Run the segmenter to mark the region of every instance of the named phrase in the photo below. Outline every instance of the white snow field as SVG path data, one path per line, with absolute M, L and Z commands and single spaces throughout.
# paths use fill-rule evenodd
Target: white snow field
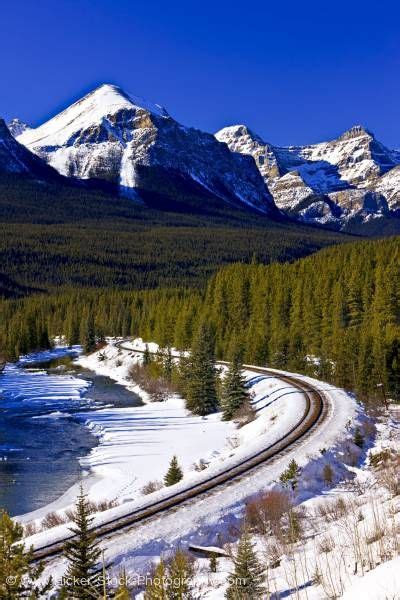
M 263 375 L 246 367 L 246 377 L 253 395 L 254 405 L 259 409 L 256 420 L 240 429 L 235 429 L 233 424 L 221 422 L 218 415 L 202 418 L 188 414 L 181 399 L 174 397 L 163 403 L 147 403 L 142 407 L 104 409 L 87 415 L 87 425 L 99 434 L 99 445 L 82 462 L 92 473 L 83 481 L 90 497 L 96 499 L 117 499 L 121 504 L 95 516 L 95 523 L 100 524 L 128 513 L 171 492 L 165 488 L 146 496 L 141 494 L 141 487 L 150 480 L 161 480 L 174 453 L 184 469 L 184 479 L 173 487 L 176 491 L 219 471 L 266 446 L 285 434 L 298 419 L 304 408 L 304 396 L 279 378 L 280 372 L 276 370 L 276 376 Z M 312 498 L 324 489 L 321 472 L 326 462 L 334 466 L 334 483 L 342 479 L 346 469 L 340 457 L 353 435 L 357 420 L 362 414 L 353 397 L 342 390 L 309 378 L 299 376 L 323 390 L 330 403 L 329 418 L 284 456 L 275 458 L 242 478 L 215 489 L 211 494 L 188 502 L 175 511 L 171 511 L 111 536 L 101 542 L 107 560 L 113 563 L 113 573 L 124 567 L 132 578 L 147 571 L 151 562 L 180 544 L 185 547 L 189 544 L 220 546 L 222 542 L 233 538 L 241 519 L 245 500 L 256 493 L 274 485 L 293 456 L 306 474 L 299 489 L 298 502 Z M 114 340 L 110 340 L 102 351 L 78 358 L 81 365 L 107 376 L 137 392 L 142 391 L 127 379 L 130 366 L 143 358 L 135 349 L 144 349 L 143 341 L 137 340 L 118 349 Z M 35 534 L 25 541 L 37 547 L 62 539 L 68 530 L 68 524 Z M 204 587 L 201 597 L 222 598 L 226 573 L 215 586 Z M 66 568 L 63 558 L 56 558 L 50 562 L 47 571 L 60 578 Z M 210 464 L 205 471 L 198 472 L 193 469 L 193 463 L 205 459 Z M 43 516 L 44 512 L 23 516 L 25 522 Z M 221 569 L 224 560 L 229 571 L 232 566 L 227 559 L 221 559 Z M 157 349 L 156 344 L 149 344 L 151 352 Z M 208 561 L 198 560 L 199 569 Z M 199 572 L 198 585 L 203 585 Z M 100 352 L 106 357 L 98 360 Z

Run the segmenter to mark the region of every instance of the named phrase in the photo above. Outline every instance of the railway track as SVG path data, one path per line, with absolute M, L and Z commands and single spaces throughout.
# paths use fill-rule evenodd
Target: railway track
M 143 507 L 138 508 L 123 516 L 112 519 L 105 523 L 93 527 L 98 537 L 103 538 L 130 527 L 145 520 L 177 507 L 191 500 L 196 499 L 244 477 L 252 470 L 265 463 L 292 451 L 297 444 L 304 440 L 320 422 L 325 419 L 329 411 L 329 401 L 325 394 L 315 387 L 294 376 L 278 374 L 266 368 L 243 365 L 254 372 L 277 377 L 287 383 L 297 392 L 301 392 L 306 398 L 305 408 L 298 422 L 282 437 L 262 450 L 248 457 L 238 464 L 228 467 L 222 472 L 213 475 L 185 488 L 168 495 Z M 67 536 L 61 540 L 34 548 L 33 559 L 38 560 L 54 557 L 62 552 L 65 541 L 73 536 Z M 125 341 L 115 343 L 117 347 L 130 352 L 143 352 L 124 346 Z M 227 364 L 220 360 L 220 364 Z M 288 393 L 287 390 L 282 396 Z

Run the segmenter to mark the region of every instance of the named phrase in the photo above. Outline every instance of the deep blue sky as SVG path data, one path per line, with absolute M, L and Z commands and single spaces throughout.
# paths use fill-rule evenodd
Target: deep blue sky
M 0 21 L 0 115 L 7 119 L 16 116 L 33 124 L 38 124 L 98 84 L 104 82 L 115 83 L 132 93 L 164 105 L 178 121 L 212 132 L 228 124 L 245 123 L 269 141 L 282 144 L 314 142 L 335 136 L 353 124 L 363 123 L 389 146 L 400 147 L 400 85 L 399 10 L 394 2 L 345 2 L 285 1 L 239 2 L 221 0 L 146 2 L 131 0 L 6 0 L 2 3 Z

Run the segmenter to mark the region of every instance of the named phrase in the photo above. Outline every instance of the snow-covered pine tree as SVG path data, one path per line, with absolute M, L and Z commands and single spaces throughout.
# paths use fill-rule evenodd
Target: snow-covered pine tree
M 218 407 L 216 380 L 217 375 L 215 365 L 215 340 L 212 328 L 204 322 L 200 327 L 194 340 L 191 352 L 190 365 L 188 372 L 186 407 L 195 414 L 204 416 L 216 411 Z
M 234 564 L 234 572 L 229 575 L 229 584 L 225 596 L 229 600 L 259 600 L 264 597 L 265 589 L 263 584 L 265 579 L 264 570 L 257 557 L 254 545 L 250 535 L 246 528 L 245 528 L 239 541 L 238 546 L 237 553 L 233 560 Z
M 75 536 L 65 543 L 64 554 L 69 563 L 67 570 L 62 580 L 63 590 L 63 598 L 67 598 L 72 600 L 89 600 L 101 594 L 102 590 L 102 579 L 99 564 L 101 553 L 96 537 L 95 533 L 90 531 L 90 526 L 93 519 L 90 515 L 90 510 L 86 495 L 81 484 L 80 489 L 75 508 L 73 520 L 74 526 L 69 529 Z
M 245 402 L 249 400 L 249 394 L 245 383 L 245 379 L 242 374 L 242 367 L 240 357 L 240 353 L 236 351 L 228 370 L 224 378 L 222 388 L 222 398 L 221 403 L 223 411 L 223 419 L 228 420 L 232 419 L 237 410 L 242 407 Z
M 183 477 L 183 473 L 178 463 L 177 457 L 173 456 L 171 460 L 169 468 L 164 478 L 164 482 L 166 486 L 170 486 L 175 484 L 179 482 Z
M 26 551 L 25 547 L 22 541 L 23 535 L 23 527 L 18 523 L 13 521 L 9 516 L 3 509 L 0 513 L 0 598 L 4 600 L 18 600 L 21 598 L 38 598 L 45 597 L 52 587 L 53 584 L 51 578 L 41 585 L 37 583 L 42 574 L 44 567 L 42 563 L 32 565 L 33 553 L 32 549 Z

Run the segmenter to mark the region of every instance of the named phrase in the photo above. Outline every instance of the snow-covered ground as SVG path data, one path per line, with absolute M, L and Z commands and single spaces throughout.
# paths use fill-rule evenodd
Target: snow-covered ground
M 81 356 L 77 361 L 81 366 L 111 378 L 139 394 L 145 402 L 144 406 L 124 408 L 106 408 L 80 415 L 89 429 L 99 437 L 99 444 L 80 462 L 90 475 L 83 481 L 90 500 L 113 500 L 125 506 L 113 508 L 113 516 L 120 516 L 136 505 L 149 501 L 141 491 L 143 486 L 154 480 L 162 482 L 172 456 L 176 455 L 184 473 L 184 480 L 179 485 L 183 487 L 222 470 L 279 439 L 297 423 L 305 409 L 305 398 L 299 391 L 276 377 L 263 376 L 248 369 L 245 374 L 257 413 L 257 419 L 238 430 L 233 423 L 221 421 L 221 413 L 202 417 L 190 414 L 185 408 L 184 400 L 175 395 L 162 402 L 150 402 L 147 394 L 129 378 L 129 370 L 132 365 L 142 360 L 142 354 L 123 350 L 110 343 L 107 347 L 88 356 Z M 62 511 L 70 507 L 76 495 L 76 486 L 53 504 L 20 518 L 22 522 L 39 522 L 50 510 Z M 199 472 L 195 468 L 201 459 L 209 466 L 206 470 Z M 150 351 L 155 352 L 158 346 L 150 343 Z M 168 490 L 158 491 L 158 496 L 167 494 Z M 143 348 L 139 341 L 135 347 Z
M 400 407 L 380 416 L 377 421 L 377 436 L 371 445 L 366 437 L 367 453 L 362 453 L 357 467 L 347 466 L 347 472 L 341 472 L 342 482 L 301 503 L 301 481 L 300 492 L 295 498 L 302 531 L 296 543 L 291 543 L 276 534 L 254 535 L 259 560 L 265 568 L 266 582 L 265 598 L 276 600 L 283 598 L 294 598 L 298 600 L 320 600 L 336 598 L 347 600 L 398 600 L 400 596 L 400 500 L 399 492 Z M 205 559 L 196 559 L 194 583 L 197 591 L 206 600 L 223 600 L 228 576 L 233 570 L 232 560 L 225 558 L 219 558 L 217 573 L 210 573 L 209 561 Z M 371 458 L 390 450 L 393 458 L 387 463 L 380 463 L 377 468 L 371 464 Z M 224 547 L 235 553 L 236 543 Z M 301 476 L 308 478 L 311 473 L 306 468 Z M 331 462 L 334 469 L 338 466 Z
M 253 395 L 253 404 L 259 409 L 256 420 L 238 430 L 230 423 L 220 422 L 218 415 L 202 418 L 187 414 L 182 399 L 174 397 L 163 403 L 150 403 L 143 392 L 144 406 L 125 409 L 105 409 L 87 415 L 87 425 L 98 432 L 100 443 L 84 461 L 93 476 L 85 480 L 89 495 L 95 498 L 116 498 L 123 503 L 95 517 L 98 524 L 122 515 L 168 493 L 166 488 L 147 496 L 141 495 L 140 489 L 150 480 L 162 479 L 172 455 L 176 454 L 184 470 L 184 480 L 173 487 L 177 491 L 187 485 L 222 469 L 274 441 L 290 429 L 304 409 L 303 395 L 278 378 L 281 372 L 276 371 L 276 376 L 262 375 L 246 367 L 246 377 Z M 107 561 L 113 562 L 115 574 L 123 567 L 132 575 L 147 572 L 150 562 L 179 545 L 186 547 L 191 543 L 203 545 L 220 545 L 225 541 L 235 541 L 245 501 L 258 492 L 274 486 L 292 457 L 303 469 L 296 502 L 313 503 L 316 496 L 327 493 L 321 472 L 327 463 L 333 468 L 333 485 L 344 479 L 354 478 L 357 473 L 348 469 L 343 463 L 354 448 L 352 441 L 355 426 L 365 418 L 354 399 L 344 391 L 309 378 L 302 378 L 323 390 L 330 403 L 329 415 L 323 424 L 285 455 L 277 458 L 251 472 L 245 477 L 220 487 L 206 496 L 186 503 L 176 512 L 166 513 L 102 541 Z M 86 357 L 79 357 L 80 364 L 108 377 L 141 394 L 140 389 L 128 380 L 130 366 L 142 358 L 135 350 L 144 348 L 141 340 L 119 349 L 111 340 L 105 349 Z M 218 574 L 206 574 L 208 561 L 198 560 L 196 582 L 202 589 L 201 598 L 223 598 L 226 574 L 233 567 L 228 559 L 220 559 Z M 64 537 L 68 525 L 62 525 L 31 537 L 27 542 L 39 546 Z M 47 568 L 56 578 L 65 571 L 65 562 L 58 557 Z M 205 471 L 195 471 L 192 465 L 202 458 L 210 464 Z M 281 573 L 277 579 L 277 591 L 285 587 Z M 156 351 L 157 345 L 149 345 L 151 351 Z

